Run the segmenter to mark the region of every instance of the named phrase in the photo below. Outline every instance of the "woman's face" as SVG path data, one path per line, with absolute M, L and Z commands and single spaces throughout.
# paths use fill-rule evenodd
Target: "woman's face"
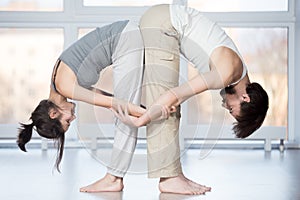
M 75 104 L 72 102 L 67 102 L 62 105 L 61 105 L 59 109 L 60 114 L 59 121 L 61 122 L 64 131 L 67 131 L 72 121 L 76 118 L 75 113 Z

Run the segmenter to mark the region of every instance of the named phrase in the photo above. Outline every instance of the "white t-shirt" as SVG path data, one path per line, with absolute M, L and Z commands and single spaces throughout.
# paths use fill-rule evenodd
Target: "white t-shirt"
M 242 58 L 235 45 L 231 39 L 220 26 L 203 15 L 198 11 L 194 9 L 188 7 L 177 5 L 170 5 L 170 16 L 172 24 L 179 34 L 180 36 L 180 51 L 201 73 L 210 71 L 209 64 L 209 59 L 211 54 L 215 48 L 222 46 L 228 47 L 238 54 L 243 63 L 243 73 L 241 78 L 239 81 L 246 75 L 247 71 L 246 67 Z

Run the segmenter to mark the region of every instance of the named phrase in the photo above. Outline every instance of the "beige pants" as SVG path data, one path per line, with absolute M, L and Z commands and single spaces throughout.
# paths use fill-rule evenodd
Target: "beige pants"
M 146 106 L 148 107 L 162 94 L 171 88 L 178 86 L 179 76 L 179 48 L 178 33 L 173 27 L 170 20 L 169 5 L 158 5 L 150 8 L 141 18 L 140 25 L 145 47 L 145 69 L 144 80 L 146 100 Z M 180 160 L 179 135 L 179 131 L 180 108 L 177 108 L 178 112 L 171 115 L 168 120 L 152 122 L 147 126 L 148 169 L 148 174 L 149 178 L 168 177 L 176 176 L 182 172 Z

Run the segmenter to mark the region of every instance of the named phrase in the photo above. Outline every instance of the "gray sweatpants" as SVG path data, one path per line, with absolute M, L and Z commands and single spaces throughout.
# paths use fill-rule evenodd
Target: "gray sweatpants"
M 121 34 L 116 50 L 117 54 L 113 54 L 113 73 L 114 95 L 116 98 L 125 100 L 137 105 L 140 105 L 143 68 L 143 59 L 144 47 L 142 37 L 137 25 L 131 24 L 133 22 L 129 22 Z M 136 145 L 137 139 L 137 129 L 123 124 L 120 120 L 116 119 L 115 124 L 115 133 L 113 149 L 111 157 L 111 162 L 108 168 L 108 173 L 122 178 L 126 173 L 130 165 Z

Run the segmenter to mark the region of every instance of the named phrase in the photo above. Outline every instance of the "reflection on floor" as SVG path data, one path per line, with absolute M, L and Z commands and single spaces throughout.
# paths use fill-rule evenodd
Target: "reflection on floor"
M 111 193 L 102 193 L 88 194 L 79 192 L 79 188 L 92 182 L 103 176 L 106 171 L 105 165 L 109 159 L 109 154 L 108 150 L 100 150 L 93 156 L 87 149 L 66 149 L 61 167 L 62 173 L 60 174 L 53 169 L 53 165 L 55 161 L 56 151 L 52 149 L 44 152 L 38 149 L 29 149 L 27 154 L 15 149 L 0 149 L 0 159 L 1 163 L 0 168 L 0 199 L 5 200 L 15 200 L 19 199 L 26 200 L 118 200 L 186 200 L 202 199 L 225 200 L 229 199 L 236 200 L 266 200 L 270 199 L 275 200 L 296 200 L 300 199 L 299 185 L 300 185 L 300 150 L 286 150 L 283 154 L 276 150 L 266 153 L 262 150 L 215 150 L 203 153 L 198 150 L 189 150 L 183 154 L 182 161 L 184 172 L 187 177 L 195 181 L 212 187 L 212 191 L 203 196 L 193 196 L 169 194 L 160 194 L 157 185 L 159 179 L 148 179 L 146 172 L 146 151 L 138 148 L 131 167 L 124 180 L 125 186 L 123 192 Z

